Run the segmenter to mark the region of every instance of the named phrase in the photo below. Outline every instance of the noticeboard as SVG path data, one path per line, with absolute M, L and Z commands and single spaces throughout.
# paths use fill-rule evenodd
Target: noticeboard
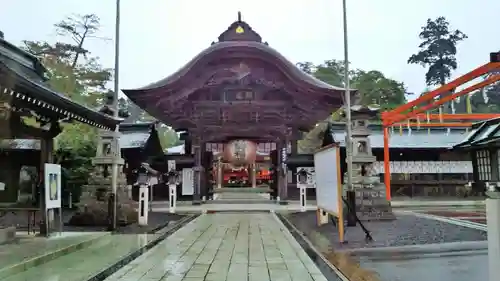
M 57 209 L 61 208 L 61 166 L 57 164 L 50 164 L 46 163 L 44 166 L 44 174 L 45 178 L 44 182 L 45 198 L 45 203 L 46 209 Z

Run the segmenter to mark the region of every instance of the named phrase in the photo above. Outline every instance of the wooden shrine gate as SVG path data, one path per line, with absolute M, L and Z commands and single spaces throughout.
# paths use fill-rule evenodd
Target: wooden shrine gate
M 303 132 L 310 131 L 320 120 L 324 120 L 335 110 L 342 106 L 344 89 L 329 85 L 303 72 L 266 43 L 239 15 L 238 20 L 233 23 L 219 36 L 218 41 L 213 43 L 174 74 L 142 88 L 122 90 L 131 100 L 155 118 L 183 133 L 182 137 L 185 142 L 185 155 L 192 155 L 194 183 L 192 200 L 194 204 L 200 204 L 202 196 L 207 196 L 212 185 L 208 178 L 208 165 L 211 153 L 207 153 L 207 143 L 226 143 L 233 140 L 247 140 L 257 143 L 275 143 L 274 153 L 277 155 L 275 163 L 275 183 L 276 197 L 280 197 L 280 203 L 286 204 L 288 198 L 287 169 L 288 154 L 296 154 L 297 140 L 301 138 Z M 181 156 L 167 155 L 166 158 L 187 157 Z

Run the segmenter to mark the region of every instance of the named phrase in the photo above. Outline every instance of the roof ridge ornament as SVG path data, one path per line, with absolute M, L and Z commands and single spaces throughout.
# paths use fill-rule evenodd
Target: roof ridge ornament
M 237 41 L 250 41 L 262 43 L 262 39 L 260 35 L 251 28 L 247 23 L 242 20 L 242 16 L 240 11 L 238 11 L 237 20 L 230 25 L 228 29 L 221 34 L 218 38 L 218 42 Z

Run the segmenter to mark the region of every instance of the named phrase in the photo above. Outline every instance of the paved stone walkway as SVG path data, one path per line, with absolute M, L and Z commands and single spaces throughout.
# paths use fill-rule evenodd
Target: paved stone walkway
M 323 281 L 327 280 L 295 240 L 290 233 L 273 214 L 264 213 L 258 214 L 223 213 L 202 215 L 178 231 L 151 250 L 105 280 L 112 281 L 213 281 Z
M 28 235 L 18 234 L 19 240 L 15 243 L 0 245 L 0 279 L 3 277 L 2 273 L 9 268 L 18 264 L 26 262 L 48 254 L 53 253 L 84 242 L 106 235 L 106 233 L 65 233 L 62 235 L 57 234 L 53 237 L 49 238 L 36 237 Z

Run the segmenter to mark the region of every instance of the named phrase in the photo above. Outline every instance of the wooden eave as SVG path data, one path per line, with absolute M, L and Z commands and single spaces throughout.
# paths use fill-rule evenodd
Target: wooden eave
M 16 103 L 35 111 L 43 114 L 50 118 L 55 118 L 59 120 L 64 119 L 73 119 L 99 128 L 114 129 L 123 119 L 106 115 L 75 102 L 61 94 L 50 89 L 40 81 L 36 81 L 25 76 L 22 72 L 7 65 L 3 62 L 0 62 L 0 95 L 6 95 L 18 100 Z

